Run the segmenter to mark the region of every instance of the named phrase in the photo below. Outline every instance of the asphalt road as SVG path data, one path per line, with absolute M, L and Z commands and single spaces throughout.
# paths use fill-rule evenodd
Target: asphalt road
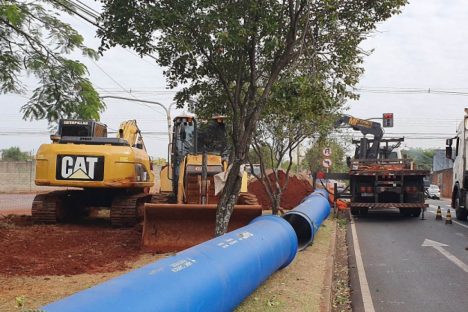
M 445 217 L 449 202 L 428 199 L 430 206 L 425 214 L 426 221 L 419 218 L 401 217 L 397 211 L 369 212 L 368 216 L 354 218 L 355 229 L 365 275 L 367 281 L 369 293 L 365 292 L 365 280 L 363 273 L 359 275 L 357 259 L 350 228 L 348 240 L 350 244 L 350 271 L 353 294 L 352 298 L 354 311 L 372 311 L 372 304 L 375 311 L 396 311 L 400 312 L 407 311 L 464 311 L 468 311 L 468 222 L 456 221 L 453 209 L 452 215 L 455 222 L 451 225 L 446 225 L 445 220 L 436 222 L 435 217 L 436 206 L 440 205 Z M 367 301 L 364 305 L 363 294 Z

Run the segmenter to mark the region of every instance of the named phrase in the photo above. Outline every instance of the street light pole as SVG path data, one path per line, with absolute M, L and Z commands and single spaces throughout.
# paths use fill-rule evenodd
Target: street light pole
M 159 102 L 140 99 L 123 97 L 117 96 L 112 96 L 108 95 L 106 96 L 102 96 L 99 98 L 103 99 L 108 98 L 124 100 L 129 101 L 145 103 L 155 105 L 157 105 L 163 108 L 166 114 L 167 120 L 168 130 L 168 134 L 169 144 L 172 143 L 172 122 L 170 113 L 171 107 L 177 103 L 175 102 L 171 103 L 168 108 Z

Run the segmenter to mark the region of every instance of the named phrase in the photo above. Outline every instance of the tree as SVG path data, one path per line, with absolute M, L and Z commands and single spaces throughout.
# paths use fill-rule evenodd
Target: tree
M 166 164 L 167 162 L 167 160 L 165 158 L 161 157 L 156 157 L 152 159 L 152 163 L 157 166 L 162 166 Z
M 9 147 L 11 148 L 1 150 L 2 154 L 2 160 L 7 161 L 23 161 L 28 160 L 31 158 L 29 153 L 21 151 L 19 147 Z
M 331 149 L 332 153 L 330 157 L 332 163 L 331 172 L 346 172 L 349 170 L 344 159 L 346 149 L 344 145 L 340 142 L 335 139 L 324 137 L 318 139 L 316 143 L 309 148 L 305 154 L 303 164 L 313 173 L 318 171 L 322 171 L 326 168 L 323 168 L 322 162 L 324 158 L 323 149 L 327 147 Z
M 2 69 L 0 73 L 0 94 L 7 93 L 24 93 L 27 89 L 21 81 L 21 76 L 24 72 L 37 78 L 38 86 L 33 92 L 32 96 L 29 100 L 21 109 L 24 119 L 45 119 L 52 123 L 61 118 L 99 119 L 99 114 L 105 107 L 91 83 L 86 77 L 87 71 L 86 66 L 78 61 L 65 58 L 63 54 L 68 54 L 77 49 L 82 51 L 85 56 L 96 59 L 97 53 L 83 45 L 83 37 L 69 25 L 61 21 L 56 9 L 64 9 L 60 4 L 62 0 L 52 1 L 41 1 L 53 9 L 47 9 L 36 1 L 19 1 L 5 0 L 0 5 L 0 65 Z
M 433 157 L 435 153 L 434 149 L 412 148 L 410 148 L 410 149 L 402 151 L 402 154 L 411 159 L 412 159 L 417 166 L 418 169 L 425 170 L 432 170 L 433 162 Z
M 262 117 L 258 122 L 256 131 L 252 141 L 252 148 L 260 162 L 261 175 L 255 175 L 262 184 L 270 199 L 273 214 L 277 214 L 280 209 L 281 197 L 289 182 L 289 174 L 293 165 L 293 152 L 306 138 L 320 137 L 332 127 L 335 111 L 340 108 L 343 102 L 334 100 L 338 98 L 333 94 L 333 90 L 327 89 L 322 81 L 312 80 L 310 76 L 300 76 L 280 80 L 274 85 L 268 104 L 263 113 Z M 283 181 L 280 177 L 280 172 L 284 169 L 286 177 Z M 271 175 L 267 171 L 266 163 L 271 164 Z M 264 154 L 265 149 L 269 152 Z
M 241 184 L 241 179 L 238 174 L 241 164 L 245 162 L 253 134 L 260 116 L 267 105 L 273 86 L 285 71 L 300 67 L 302 72 L 315 73 L 317 66 L 326 75 L 325 80 L 332 88 L 341 90 L 352 96 L 347 87 L 355 85 L 362 70 L 360 65 L 365 54 L 358 46 L 376 24 L 396 13 L 407 0 L 360 1 L 320 0 L 313 1 L 299 0 L 278 1 L 274 0 L 254 1 L 238 0 L 231 1 L 197 0 L 128 1 L 107 0 L 104 4 L 99 35 L 102 39 L 102 50 L 118 45 L 134 48 L 138 53 L 157 53 L 159 64 L 165 67 L 169 86 L 175 87 L 182 83 L 182 90 L 177 93 L 176 98 L 179 104 L 190 102 L 193 111 L 201 116 L 216 113 L 230 116 L 232 127 L 232 138 L 231 169 L 219 201 L 215 233 L 219 235 L 225 233 Z M 196 98 L 196 102 L 189 101 L 191 97 Z

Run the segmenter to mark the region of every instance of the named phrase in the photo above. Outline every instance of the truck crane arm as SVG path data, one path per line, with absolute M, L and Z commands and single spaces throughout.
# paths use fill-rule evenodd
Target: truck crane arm
M 364 136 L 370 134 L 374 136 L 374 139 L 371 147 L 366 151 L 365 155 L 361 152 L 359 158 L 365 158 L 374 159 L 378 157 L 380 143 L 384 133 L 380 123 L 374 122 L 367 120 L 356 118 L 348 115 L 344 115 L 335 123 L 335 127 L 345 124 L 357 131 L 360 131 Z M 362 149 L 367 147 L 367 139 L 363 138 L 365 142 L 361 142 L 361 150 Z M 362 143 L 365 143 L 364 146 Z

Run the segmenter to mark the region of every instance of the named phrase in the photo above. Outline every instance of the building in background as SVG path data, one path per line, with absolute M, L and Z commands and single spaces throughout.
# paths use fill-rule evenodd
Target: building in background
M 433 158 L 432 172 L 431 177 L 431 183 L 439 186 L 441 194 L 441 197 L 450 198 L 452 193 L 453 183 L 452 177 L 453 173 L 453 162 L 451 159 L 447 159 L 445 155 L 445 150 L 440 149 L 435 151 Z

